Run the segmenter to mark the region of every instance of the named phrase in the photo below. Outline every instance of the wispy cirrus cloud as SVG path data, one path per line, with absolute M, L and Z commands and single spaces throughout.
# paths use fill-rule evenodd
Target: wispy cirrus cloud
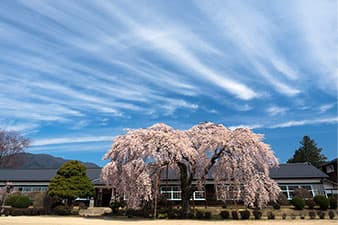
M 320 106 L 319 109 L 320 113 L 324 113 L 333 108 L 335 108 L 333 107 L 337 104 L 334 103 L 332 104 L 325 104 Z
M 46 139 L 34 140 L 31 145 L 32 146 L 41 146 L 50 145 L 65 144 L 80 143 L 93 142 L 112 141 L 114 137 L 112 136 L 90 136 L 86 137 L 76 137 L 58 138 L 50 138 Z
M 25 123 L 7 122 L 2 122 L 0 125 L 1 129 L 8 131 L 12 131 L 21 132 L 25 134 L 32 132 L 38 128 L 39 126 L 39 125 L 35 123 L 31 123 L 25 122 Z
M 240 51 L 242 56 L 256 69 L 258 73 L 257 75 L 263 77 L 265 82 L 269 82 L 278 92 L 291 96 L 298 94 L 299 90 L 281 81 L 284 77 L 290 80 L 297 80 L 299 77 L 297 70 L 287 63 L 283 56 L 277 53 L 274 41 L 272 34 L 276 33 L 277 27 L 270 18 L 266 18 L 265 15 L 249 4 L 243 4 L 239 2 L 229 2 L 225 3 L 217 0 L 210 2 L 196 1 L 196 3 L 200 8 L 209 18 L 217 26 L 224 31 L 223 34 L 225 39 L 229 39 Z M 276 73 L 272 74 L 269 70 L 274 70 L 279 72 L 283 76 L 279 78 Z
M 325 118 L 321 118 L 309 120 L 294 120 L 286 121 L 279 123 L 262 123 L 250 124 L 246 124 L 234 125 L 229 127 L 230 129 L 243 128 L 255 129 L 264 128 L 269 129 L 284 128 L 300 126 L 309 125 L 331 124 L 338 124 L 338 117 L 329 117 Z
M 285 107 L 273 106 L 272 106 L 268 108 L 267 109 L 266 111 L 272 116 L 281 115 L 286 113 L 289 109 Z
M 1 124 L 11 126 L 19 130 L 38 130 L 32 137 L 40 142 L 39 148 L 48 145 L 47 137 L 60 137 L 52 145 L 71 145 L 71 140 L 62 139 L 65 135 L 77 137 L 74 132 L 81 132 L 87 144 L 85 137 L 93 137 L 93 130 L 115 127 L 141 127 L 157 122 L 172 122 L 180 127 L 187 123 L 192 124 L 202 121 L 223 122 L 227 124 L 248 124 L 252 128 L 269 128 L 303 126 L 310 124 L 335 124 L 337 105 L 337 80 L 336 51 L 337 47 L 336 28 L 336 1 L 290 1 L 276 2 L 218 1 L 186 1 L 156 2 L 149 4 L 145 1 L 89 1 L 73 2 L 61 1 L 8 1 L 1 3 L 0 12 L 0 74 L 0 108 Z M 97 136 L 109 137 L 112 131 L 108 129 Z
M 324 124 L 337 124 L 338 122 L 338 117 L 331 117 L 327 118 L 322 118 L 307 120 L 293 120 L 276 124 L 268 126 L 271 128 L 283 128 L 297 126 L 309 125 Z

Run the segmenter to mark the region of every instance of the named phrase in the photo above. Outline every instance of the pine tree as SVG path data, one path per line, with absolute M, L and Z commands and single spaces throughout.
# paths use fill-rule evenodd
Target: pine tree
M 313 139 L 312 139 L 308 136 L 304 136 L 302 141 L 300 142 L 301 146 L 296 150 L 292 158 L 291 158 L 286 162 L 289 163 L 306 162 L 310 162 L 312 165 L 318 168 L 328 159 L 325 155 L 321 154 L 322 148 L 318 148 L 317 145 Z
M 48 194 L 51 196 L 55 196 L 60 198 L 67 199 L 67 203 L 70 205 L 72 201 L 77 197 L 92 197 L 95 191 L 93 185 L 90 180 L 86 175 L 86 170 L 85 166 L 78 161 L 73 160 L 65 163 L 59 168 L 55 177 L 51 181 L 48 188 Z

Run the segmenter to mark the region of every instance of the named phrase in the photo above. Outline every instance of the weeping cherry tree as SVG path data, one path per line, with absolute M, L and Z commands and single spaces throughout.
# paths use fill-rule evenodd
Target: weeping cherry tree
M 233 130 L 228 129 L 221 124 L 207 123 L 201 123 L 186 131 L 176 130 L 164 124 L 157 124 L 145 129 L 129 130 L 126 134 L 119 136 L 115 139 L 111 148 L 103 158 L 112 160 L 102 169 L 102 177 L 107 184 L 112 186 L 120 195 L 126 196 L 128 208 L 137 208 L 142 200 L 149 201 L 153 200 L 158 186 L 157 182 L 162 168 L 166 166 L 179 172 L 180 179 L 182 206 L 182 212 L 184 216 L 188 215 L 190 208 L 188 203 L 196 188 L 202 189 L 209 173 L 214 180 L 220 200 L 224 201 L 230 197 L 240 198 L 247 206 L 263 207 L 270 201 L 276 200 L 280 192 L 278 185 L 269 176 L 269 169 L 278 166 L 278 161 L 270 147 L 262 141 L 263 136 L 254 133 L 249 129 L 240 128 Z M 197 183 L 197 187 L 193 183 L 194 179 Z

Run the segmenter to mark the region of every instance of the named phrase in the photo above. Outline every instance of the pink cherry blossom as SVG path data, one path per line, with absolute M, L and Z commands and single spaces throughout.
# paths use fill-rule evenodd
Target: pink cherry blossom
M 205 180 L 210 172 L 215 183 L 219 199 L 224 201 L 229 198 L 237 198 L 242 200 L 246 206 L 264 207 L 268 202 L 277 199 L 280 190 L 276 182 L 269 177 L 269 168 L 278 166 L 278 161 L 270 147 L 262 141 L 263 136 L 254 133 L 249 129 L 242 128 L 231 130 L 220 124 L 208 123 L 201 123 L 187 130 L 177 130 L 165 124 L 160 123 L 147 128 L 130 130 L 125 134 L 116 137 L 111 148 L 103 158 L 111 161 L 102 169 L 102 177 L 105 182 L 113 187 L 119 195 L 125 197 L 128 207 L 135 208 L 140 204 L 141 200 L 152 201 L 159 185 L 155 180 L 159 177 L 161 170 L 167 166 L 178 171 L 182 194 L 182 208 L 186 214 L 189 210 L 189 201 L 195 188 L 192 182 L 196 180 L 199 188 L 203 188 Z

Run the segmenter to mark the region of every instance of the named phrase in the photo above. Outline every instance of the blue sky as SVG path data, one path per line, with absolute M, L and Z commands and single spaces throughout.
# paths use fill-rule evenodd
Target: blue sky
M 330 159 L 337 156 L 337 38 L 336 1 L 294 1 L 216 1 L 212 0 L 180 1 L 50 1 L 17 1 L 6 0 L 0 2 L 0 127 L 19 131 L 32 139 L 32 147 L 27 150 L 33 153 L 46 153 L 61 157 L 94 162 L 103 166 L 102 156 L 109 148 L 113 137 L 124 132 L 124 128 L 135 128 L 146 127 L 160 121 L 180 129 L 186 129 L 199 122 L 208 121 L 222 123 L 231 128 L 246 126 L 265 135 L 265 141 L 270 144 L 281 162 L 285 162 L 293 153 L 304 135 L 311 135 Z

